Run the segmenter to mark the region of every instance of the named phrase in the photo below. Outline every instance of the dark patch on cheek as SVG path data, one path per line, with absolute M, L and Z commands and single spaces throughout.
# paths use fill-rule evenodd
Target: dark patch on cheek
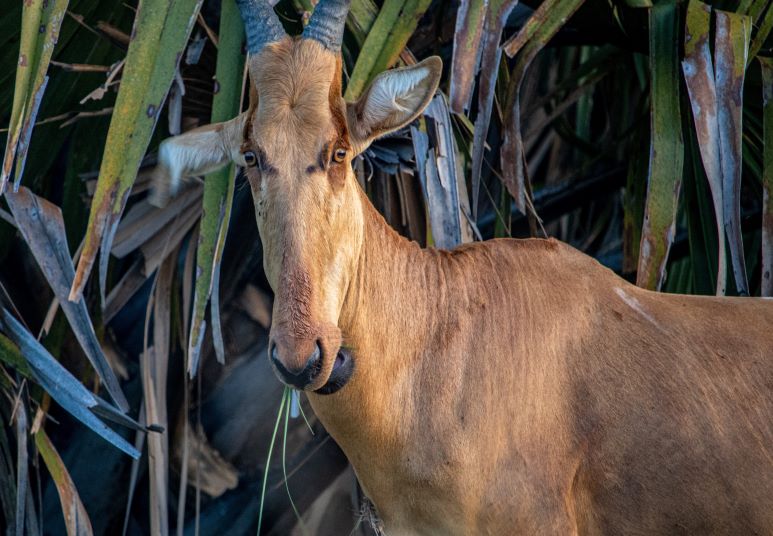
M 327 166 L 327 162 L 329 162 L 329 148 L 325 148 L 318 157 L 317 165 L 320 170 L 324 170 Z
M 310 165 L 306 168 L 306 172 L 310 175 L 317 172 L 329 172 L 337 163 L 331 163 L 331 156 L 333 148 L 336 144 L 335 139 L 325 144 L 318 155 L 317 162 L 318 163 Z
M 258 157 L 258 166 L 262 174 L 269 175 L 278 175 L 278 169 L 268 162 L 265 153 L 261 150 L 259 150 Z

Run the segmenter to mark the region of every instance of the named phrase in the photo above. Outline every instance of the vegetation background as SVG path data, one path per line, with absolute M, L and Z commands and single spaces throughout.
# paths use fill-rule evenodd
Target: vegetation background
M 0 13 L 0 147 L 4 147 L 0 207 L 0 522 L 7 534 L 371 534 L 361 515 L 361 495 L 345 457 L 314 418 L 304 399 L 284 391 L 271 372 L 265 355 L 272 296 L 262 272 L 261 251 L 248 189 L 236 170 L 228 169 L 189 182 L 168 208 L 154 209 L 146 199 L 158 143 L 169 135 L 235 116 L 244 106 L 245 79 L 242 24 L 233 0 L 1 0 Z M 770 0 L 719 0 L 709 6 L 698 1 L 650 0 L 353 0 L 344 43 L 346 98 L 355 99 L 379 71 L 437 53 L 445 62 L 441 92 L 416 124 L 373 145 L 355 164 L 360 182 L 391 225 L 420 244 L 450 247 L 461 242 L 494 237 L 555 236 L 586 252 L 625 277 L 653 290 L 700 294 L 773 295 L 773 69 L 769 39 L 773 18 Z M 299 32 L 313 7 L 311 0 L 282 0 L 275 7 L 290 34 Z

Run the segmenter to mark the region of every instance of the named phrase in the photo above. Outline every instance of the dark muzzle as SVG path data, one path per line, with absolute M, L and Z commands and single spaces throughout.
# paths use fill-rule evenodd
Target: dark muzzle
M 276 343 L 272 346 L 270 358 L 279 379 L 286 384 L 301 390 L 311 384 L 320 372 L 322 365 L 322 354 L 319 343 L 315 343 L 314 350 L 300 369 L 292 369 L 285 366 L 280 359 Z

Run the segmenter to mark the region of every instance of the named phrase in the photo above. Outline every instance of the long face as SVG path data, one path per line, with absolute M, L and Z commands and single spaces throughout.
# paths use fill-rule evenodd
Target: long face
M 329 391 L 343 384 L 352 371 L 352 355 L 340 350 L 342 337 L 337 324 L 346 291 L 355 269 L 362 241 L 362 217 L 356 183 L 351 170 L 352 149 L 341 91 L 341 67 L 339 58 L 314 40 L 286 38 L 267 47 L 251 61 L 257 102 L 247 123 L 243 152 L 254 165 L 247 168 L 247 175 L 253 194 L 257 221 L 264 250 L 264 269 L 275 294 L 270 346 L 271 360 L 281 379 L 296 388 Z
M 417 117 L 435 93 L 443 65 L 435 56 L 413 66 L 385 72 L 378 75 L 356 103 L 344 103 L 341 90 L 341 41 L 348 0 L 320 0 L 301 38 L 288 38 L 266 0 L 236 0 L 244 20 L 250 59 L 251 98 L 249 110 L 228 122 L 204 127 L 165 141 L 159 151 L 159 163 L 155 175 L 154 202 L 161 205 L 183 177 L 204 174 L 233 161 L 245 168 L 254 198 L 257 221 L 264 250 L 264 268 L 275 295 L 273 320 L 270 337 L 270 359 L 280 379 L 296 388 L 329 395 L 343 386 L 353 373 L 356 357 L 342 347 L 342 335 L 338 322 L 350 282 L 356 273 L 363 237 L 362 195 L 351 168 L 351 159 L 377 137 L 406 125 Z

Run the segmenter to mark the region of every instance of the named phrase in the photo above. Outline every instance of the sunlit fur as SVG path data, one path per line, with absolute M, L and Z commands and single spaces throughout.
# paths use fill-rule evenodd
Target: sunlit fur
M 555 240 L 496 240 L 462 247 L 450 252 L 420 249 L 394 233 L 363 197 L 365 229 L 360 261 L 338 324 L 357 350 L 357 373 L 341 392 L 328 398 L 309 394 L 314 409 L 350 458 L 368 496 L 373 500 L 390 534 L 771 534 L 773 528 L 773 344 L 773 302 L 759 299 L 692 297 L 652 293 L 630 285 L 591 258 Z
M 262 153 L 265 162 L 260 166 L 248 169 L 248 178 L 252 187 L 259 230 L 264 249 L 264 269 L 275 294 L 271 339 L 284 365 L 291 368 L 302 368 L 318 341 L 322 349 L 322 370 L 310 389 L 321 388 L 329 375 L 341 341 L 341 334 L 337 322 L 362 241 L 362 217 L 357 202 L 357 181 L 347 180 L 350 168 L 351 150 L 342 164 L 330 160 L 330 154 L 336 148 L 350 149 L 344 118 L 344 105 L 340 91 L 340 78 L 336 79 L 338 90 L 334 100 L 330 99 L 331 86 L 340 73 L 339 59 L 314 41 L 288 39 L 268 47 L 252 60 L 251 72 L 258 96 L 243 149 Z M 320 153 L 325 154 L 324 167 L 320 165 Z
M 275 173 L 249 169 L 268 279 L 276 294 L 271 338 L 281 346 L 280 358 L 288 365 L 300 365 L 316 339 L 322 340 L 325 365 L 311 391 L 326 382 L 337 346 L 342 340 L 350 347 L 356 367 L 351 380 L 337 393 L 325 396 L 307 392 L 315 412 L 349 458 L 388 535 L 699 534 L 773 534 L 773 301 L 654 294 L 629 284 L 591 258 L 556 240 L 496 240 L 463 246 L 451 252 L 420 248 L 392 231 L 358 186 L 348 161 L 372 139 L 420 113 L 438 82 L 439 62 L 426 64 L 431 72 L 411 90 L 413 71 L 393 83 L 403 109 L 384 116 L 384 86 L 376 88 L 381 100 L 369 108 L 369 90 L 358 103 L 347 105 L 345 132 L 335 119 L 340 110 L 339 59 L 312 42 L 286 40 L 268 47 L 252 60 L 251 73 L 257 91 L 241 150 L 261 150 Z M 352 146 L 343 167 L 308 173 L 323 145 L 335 140 Z

